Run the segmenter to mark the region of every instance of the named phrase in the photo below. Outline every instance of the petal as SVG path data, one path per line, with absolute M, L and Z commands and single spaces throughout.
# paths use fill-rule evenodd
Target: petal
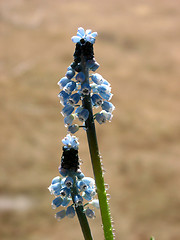
M 91 36 L 94 38 L 97 37 L 98 33 L 97 35 L 97 32 L 93 32 L 92 34 L 91 32 Z
M 78 32 L 83 38 L 85 34 L 85 33 L 84 29 L 81 27 L 78 28 Z
M 74 36 L 71 38 L 74 43 L 76 43 L 80 41 L 81 37 L 77 36 Z
M 85 35 L 91 34 L 92 30 L 91 29 L 87 29 L 85 33 L 87 34 Z

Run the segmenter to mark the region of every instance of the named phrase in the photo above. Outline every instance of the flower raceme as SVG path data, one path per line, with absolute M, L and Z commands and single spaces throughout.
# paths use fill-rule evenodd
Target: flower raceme
M 85 74 L 81 71 L 82 67 L 80 61 L 82 53 L 85 57 L 86 61 L 86 67 L 91 71 L 96 71 L 97 65 L 94 56 L 93 50 L 93 46 L 97 33 L 90 30 L 84 30 L 81 26 L 77 32 L 77 36 L 72 36 L 72 42 L 76 43 L 76 47 L 74 55 L 74 61 L 67 69 L 65 76 L 60 79 L 58 83 L 61 91 L 58 95 L 60 102 L 63 106 L 63 108 L 61 112 L 64 117 L 64 123 L 67 128 L 68 126 L 68 131 L 73 134 L 79 130 L 79 126 L 78 122 L 73 121 L 80 120 L 81 124 L 85 122 L 88 118 L 89 114 L 88 110 L 83 108 L 82 103 L 83 98 L 87 95 L 90 95 L 92 105 L 94 109 L 102 108 L 98 113 L 94 114 L 94 119 L 100 124 L 104 123 L 111 120 L 113 116 L 112 113 L 115 108 L 113 104 L 110 101 L 113 95 L 111 92 L 111 88 L 110 83 L 106 80 L 98 73 L 94 73 L 90 74 L 89 83 L 85 80 Z
M 78 149 L 79 143 L 76 137 L 69 134 L 61 141 L 64 144 L 63 149 L 63 154 L 61 158 L 61 165 L 59 171 L 62 176 L 63 177 L 57 176 L 52 180 L 51 184 L 48 189 L 49 189 L 50 193 L 54 195 L 55 197 L 51 205 L 53 209 L 58 209 L 56 208 L 63 207 L 68 209 L 64 209 L 56 213 L 55 216 L 59 221 L 65 217 L 72 218 L 75 216 L 75 208 L 80 206 L 84 206 L 84 211 L 87 217 L 91 218 L 95 218 L 95 212 L 89 208 L 90 204 L 92 207 L 99 208 L 99 203 L 98 199 L 95 199 L 96 191 L 95 182 L 93 178 L 87 177 L 84 176 L 79 167 Z M 72 193 L 75 187 L 77 194 L 73 197 Z M 67 205 L 72 204 L 69 206 Z M 89 205 L 88 207 L 85 206 Z

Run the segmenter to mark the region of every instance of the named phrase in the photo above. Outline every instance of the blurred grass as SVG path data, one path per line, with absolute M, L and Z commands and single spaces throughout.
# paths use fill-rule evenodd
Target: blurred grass
M 123 1 L 73 1 L 15 0 L 0 0 L 0 70 L 1 74 L 0 83 L 0 157 L 1 161 L 0 176 L 0 235 L 2 240 L 32 240 L 83 239 L 77 219 L 67 220 L 57 223 L 53 217 L 54 212 L 50 207 L 52 197 L 48 194 L 47 188 L 52 178 L 58 174 L 58 166 L 61 153 L 61 139 L 66 133 L 57 96 L 59 90 L 56 84 L 65 73 L 67 67 L 72 61 L 74 45 L 69 38 L 76 33 L 77 27 L 91 28 L 99 33 L 95 46 L 95 57 L 101 66 L 98 72 L 111 82 L 114 95 L 112 101 L 116 107 L 112 123 L 105 126 L 97 126 L 98 138 L 104 164 L 107 171 L 105 178 L 109 184 L 111 197 L 110 203 L 116 230 L 116 239 L 141 240 L 148 239 L 153 235 L 155 239 L 172 240 L 179 240 L 180 208 L 180 150 L 179 146 L 180 138 L 180 124 L 179 105 L 180 99 L 179 82 L 180 70 L 179 66 L 180 12 L 178 1 Z M 80 145 L 80 156 L 83 160 L 82 170 L 87 175 L 92 176 L 85 134 L 79 131 Z M 22 196 L 32 203 L 21 211 L 15 206 L 4 207 L 3 199 L 10 199 L 13 205 L 17 204 L 15 200 L 18 196 Z M 103 239 L 99 214 L 95 220 L 90 221 L 95 239 Z

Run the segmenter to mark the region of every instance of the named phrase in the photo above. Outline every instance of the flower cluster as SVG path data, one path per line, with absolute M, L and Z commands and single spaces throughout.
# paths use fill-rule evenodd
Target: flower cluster
M 76 43 L 76 47 L 74 55 L 74 62 L 68 67 L 65 75 L 58 83 L 61 91 L 58 95 L 60 102 L 63 106 L 63 108 L 61 112 L 64 117 L 64 123 L 67 128 L 68 126 L 68 131 L 73 134 L 79 130 L 79 124 L 74 123 L 74 120 L 78 119 L 82 124 L 88 119 L 89 115 L 89 111 L 82 106 L 82 100 L 86 95 L 90 95 L 91 99 L 92 105 L 95 108 L 101 107 L 101 111 L 95 114 L 94 117 L 99 124 L 105 123 L 107 121 L 111 121 L 112 117 L 112 113 L 115 108 L 113 104 L 109 102 L 113 94 L 111 92 L 111 87 L 108 81 L 103 78 L 100 74 L 96 73 L 91 74 L 89 79 L 87 80 L 85 75 L 82 70 L 81 61 L 81 54 L 85 59 L 86 63 L 86 67 L 90 70 L 95 71 L 99 66 L 94 59 L 93 46 L 97 33 L 91 33 L 91 30 L 84 30 L 83 28 L 79 28 L 78 31 L 77 36 L 72 37 L 72 41 Z
M 75 209 L 80 206 L 84 206 L 84 211 L 87 217 L 91 218 L 95 218 L 95 213 L 92 209 L 88 207 L 89 204 L 94 207 L 99 208 L 99 201 L 94 198 L 96 194 L 96 190 L 95 183 L 94 179 L 89 177 L 85 177 L 83 173 L 80 171 L 79 167 L 78 146 L 79 144 L 76 137 L 69 134 L 62 140 L 63 144 L 64 144 L 63 149 L 63 153 L 61 159 L 61 165 L 59 171 L 62 177 L 58 176 L 53 179 L 49 188 L 50 193 L 54 195 L 55 199 L 52 202 L 52 208 L 55 209 L 59 207 L 67 207 L 66 210 L 64 209 L 56 213 L 55 216 L 59 221 L 66 216 L 72 219 L 75 215 Z M 73 195 L 74 189 L 77 194 Z

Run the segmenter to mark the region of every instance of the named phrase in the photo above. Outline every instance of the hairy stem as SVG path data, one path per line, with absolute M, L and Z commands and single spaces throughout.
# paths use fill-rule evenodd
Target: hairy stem
M 110 211 L 108 202 L 105 188 L 104 184 L 103 171 L 102 173 L 101 161 L 98 146 L 94 121 L 92 107 L 91 103 L 90 94 L 89 95 L 85 95 L 83 98 L 83 107 L 87 109 L 89 112 L 89 116 L 85 123 L 86 127 L 87 136 L 92 164 L 96 184 L 100 207 L 102 221 L 105 239 L 106 240 L 110 240 L 114 239 L 112 229 Z M 89 70 L 86 66 L 86 64 L 83 55 L 81 58 L 81 62 L 82 70 L 84 73 L 86 78 L 85 80 L 88 84 L 89 82 Z

